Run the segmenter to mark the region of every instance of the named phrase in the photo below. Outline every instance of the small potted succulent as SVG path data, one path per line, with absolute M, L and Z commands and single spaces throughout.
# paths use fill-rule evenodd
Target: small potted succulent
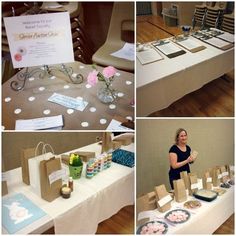
M 70 153 L 69 168 L 70 176 L 74 179 L 78 179 L 82 176 L 81 175 L 83 168 L 83 163 L 79 155 L 78 154 L 72 153 L 71 155 Z

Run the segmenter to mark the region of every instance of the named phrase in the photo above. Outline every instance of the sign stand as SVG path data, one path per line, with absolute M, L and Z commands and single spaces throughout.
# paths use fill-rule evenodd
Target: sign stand
M 68 77 L 72 83 L 77 84 L 78 84 L 82 83 L 84 79 L 82 74 L 78 74 L 73 72 L 73 68 L 66 66 L 63 62 L 59 68 L 54 66 L 43 65 L 43 67 L 39 68 L 31 69 L 33 70 L 29 71 L 29 67 L 26 67 L 26 70 L 23 72 L 18 72 L 17 77 L 17 81 L 12 81 L 10 85 L 12 90 L 17 91 L 23 90 L 26 84 L 27 80 L 36 74 L 38 74 L 40 79 L 42 79 L 46 77 L 53 76 L 53 71 L 57 71 L 62 73 Z M 33 15 L 37 14 L 47 13 L 47 11 L 40 9 L 37 3 L 34 3 L 34 6 L 26 12 L 26 15 Z M 15 16 L 15 12 L 13 7 L 12 12 L 13 12 L 13 16 Z
M 61 64 L 61 68 L 53 67 L 49 67 L 48 65 L 44 65 L 43 68 L 39 68 L 33 69 L 31 72 L 27 66 L 25 72 L 18 72 L 17 76 L 17 80 L 19 81 L 12 81 L 10 85 L 11 87 L 14 91 L 18 91 L 23 90 L 26 84 L 27 79 L 31 78 L 33 75 L 38 74 L 39 74 L 39 78 L 42 79 L 47 76 L 48 77 L 53 75 L 52 72 L 53 71 L 57 71 L 61 72 L 67 76 L 70 80 L 71 82 L 75 84 L 79 84 L 83 82 L 84 78 L 82 74 L 75 74 L 75 77 L 73 74 L 73 69 L 72 67 L 68 67 L 64 64 Z M 21 82 L 22 82 L 22 84 L 18 83 Z

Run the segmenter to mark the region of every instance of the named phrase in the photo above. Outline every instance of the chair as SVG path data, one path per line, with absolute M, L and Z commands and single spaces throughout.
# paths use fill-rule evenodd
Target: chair
M 225 14 L 223 17 L 223 22 L 221 28 L 224 31 L 228 32 L 232 34 L 234 34 L 234 12 L 230 14 Z
M 119 58 L 109 55 L 119 50 L 124 46 L 126 42 L 134 43 L 134 3 L 130 2 L 115 2 L 113 6 L 112 14 L 111 18 L 108 32 L 107 37 L 105 42 L 97 51 L 93 56 L 92 59 L 94 63 L 104 66 L 108 66 L 110 65 L 115 67 L 115 68 L 127 71 L 134 71 L 134 61 L 131 61 L 124 59 Z

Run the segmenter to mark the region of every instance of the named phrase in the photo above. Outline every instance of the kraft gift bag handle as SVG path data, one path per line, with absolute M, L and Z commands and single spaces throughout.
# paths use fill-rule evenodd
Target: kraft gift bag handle
M 33 191 L 39 196 L 41 196 L 40 175 L 40 171 L 39 166 L 41 161 L 46 160 L 48 160 L 54 156 L 54 151 L 50 144 L 47 144 L 43 143 L 42 154 L 39 155 L 34 157 L 29 160 L 29 166 L 30 184 L 31 186 Z M 35 152 L 36 154 L 41 144 L 39 143 L 36 148 Z M 48 151 L 46 149 L 47 145 L 52 150 Z M 53 154 L 52 152 L 53 150 Z
M 55 154 L 54 150 L 50 144 L 44 144 L 42 151 L 43 154 L 46 154 L 46 147 L 49 147 L 51 150 L 53 154 Z
M 39 154 L 39 155 L 43 153 L 43 149 L 45 144 L 43 143 L 45 142 L 40 141 L 37 145 L 35 149 L 35 156 L 37 156 L 37 153 Z M 37 151 L 39 151 L 39 149 L 40 145 L 44 145 L 42 147 L 42 152 L 40 153 Z

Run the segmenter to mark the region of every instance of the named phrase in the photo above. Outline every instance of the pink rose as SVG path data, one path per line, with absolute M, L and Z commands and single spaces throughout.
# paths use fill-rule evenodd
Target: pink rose
M 92 86 L 96 85 L 98 81 L 98 77 L 97 76 L 98 72 L 95 70 L 91 72 L 90 72 L 87 78 L 88 85 L 89 84 Z
M 113 66 L 109 66 L 105 68 L 104 67 L 102 74 L 107 78 L 113 77 L 115 75 L 116 71 L 116 70 Z

